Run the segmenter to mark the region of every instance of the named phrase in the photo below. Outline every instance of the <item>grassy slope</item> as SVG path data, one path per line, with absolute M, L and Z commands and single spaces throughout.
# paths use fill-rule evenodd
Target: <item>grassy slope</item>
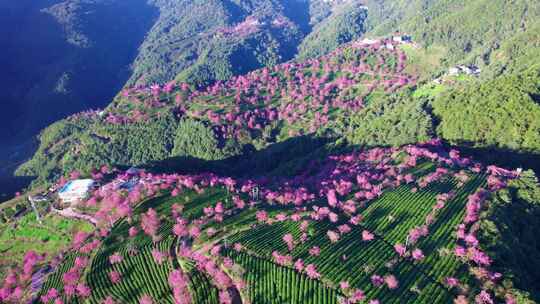
M 64 218 L 56 215 L 50 214 L 42 218 L 43 224 L 39 224 L 36 219 L 34 213 L 29 213 L 21 218 L 15 223 L 4 224 L 0 226 L 0 251 L 3 255 L 0 259 L 0 273 L 3 273 L 4 268 L 21 262 L 25 252 L 33 250 L 39 253 L 47 253 L 48 256 L 54 256 L 70 245 L 72 236 L 77 231 L 89 231 L 93 228 L 89 223 Z

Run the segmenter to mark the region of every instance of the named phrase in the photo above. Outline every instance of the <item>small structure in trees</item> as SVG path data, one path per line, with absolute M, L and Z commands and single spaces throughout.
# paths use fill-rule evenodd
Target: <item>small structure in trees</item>
M 479 76 L 481 72 L 481 69 L 474 65 L 460 65 L 453 67 L 449 68 L 448 73 L 449 76 L 455 76 L 465 74 L 463 75 Z
M 254 201 L 258 201 L 259 199 L 259 188 L 256 186 L 252 188 L 250 194 L 252 200 Z
M 361 40 L 359 44 L 362 45 L 372 45 L 380 43 L 380 40 L 376 39 L 364 38 L 365 39 Z
M 401 44 L 406 43 L 412 43 L 412 38 L 410 35 L 402 34 L 397 34 L 392 37 L 392 39 L 393 41 Z

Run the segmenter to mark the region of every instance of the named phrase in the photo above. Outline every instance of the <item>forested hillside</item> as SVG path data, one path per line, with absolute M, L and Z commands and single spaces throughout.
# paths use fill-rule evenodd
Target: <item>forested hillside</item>
M 492 146 L 526 152 L 540 152 L 540 70 L 535 69 L 523 74 L 500 77 L 495 80 L 479 83 L 470 84 L 461 89 L 457 89 L 436 99 L 433 103 L 434 113 L 440 121 L 438 132 L 442 137 L 454 144 L 470 144 L 478 146 Z
M 356 2 L 346 2 L 331 9 L 327 9 L 331 14 L 320 23 L 316 24 L 313 30 L 304 40 L 299 47 L 299 53 L 296 58 L 303 59 L 315 57 L 323 55 L 335 49 L 342 44 L 359 38 L 366 32 L 365 25 L 368 14 L 366 7 Z
M 362 6 L 350 2 L 302 1 L 291 0 L 273 1 L 263 0 L 255 1 L 175 1 L 157 0 L 152 2 L 160 8 L 160 16 L 141 47 L 139 54 L 134 63 L 134 72 L 127 85 L 161 83 L 175 78 L 192 84 L 205 85 L 215 80 L 226 80 L 235 75 L 239 75 L 264 66 L 270 67 L 293 58 L 299 53 L 300 58 L 321 56 L 335 49 L 341 44 L 351 41 L 361 36 L 365 31 L 364 25 L 366 14 Z
M 22 135 L 30 135 L 51 122 L 76 111 L 106 106 L 127 80 L 127 85 L 161 83 L 174 79 L 200 85 L 242 74 L 264 66 L 272 66 L 296 57 L 300 59 L 323 55 L 343 43 L 359 38 L 367 30 L 370 36 L 387 35 L 398 31 L 410 34 L 422 47 L 436 51 L 442 59 L 438 72 L 457 62 L 475 63 L 484 69 L 483 77 L 495 77 L 504 72 L 518 72 L 535 63 L 538 47 L 539 5 L 534 1 L 451 1 L 441 0 L 419 1 L 368 1 L 364 4 L 346 1 L 226 1 L 198 1 L 138 0 L 127 5 L 119 1 L 20 1 L 1 4 L 7 13 L 2 29 L 5 54 L 2 58 L 2 68 L 13 72 L 1 82 L 8 89 L 2 90 L 5 109 L 2 113 L 6 127 L 2 127 L 4 139 L 20 139 Z M 28 131 L 14 138 L 13 132 Z
M 103 107 L 108 104 L 130 75 L 129 65 L 137 53 L 137 49 L 156 14 L 156 10 L 146 4 L 145 0 L 134 0 L 128 4 L 122 1 L 2 1 L 2 10 L 1 27 L 6 34 L 2 36 L 2 68 L 5 72 L 0 77 L 2 88 L 0 94 L 2 101 L 2 118 L 0 139 L 4 142 L 17 143 L 28 138 L 47 125 L 72 113 L 91 108 Z
M 425 76 L 413 72 L 423 70 L 417 67 L 418 60 L 409 60 L 407 53 L 398 46 L 391 50 L 384 45 L 366 45 L 356 42 L 325 56 L 303 62 L 282 64 L 271 69 L 266 68 L 200 89 L 183 82 L 172 81 L 163 86 L 139 87 L 127 89 L 104 111 L 82 113 L 56 123 L 43 132 L 39 149 L 31 160 L 19 168 L 18 174 L 37 176 L 44 182 L 73 170 L 87 172 L 101 164 L 131 166 L 178 157 L 208 160 L 222 160 L 240 156 L 245 157 L 272 144 L 303 135 L 329 140 L 345 140 L 351 146 L 399 146 L 439 137 L 449 144 L 469 149 L 480 149 L 476 156 L 489 149 L 495 153 L 487 153 L 490 161 L 515 166 L 538 169 L 536 161 L 540 152 L 539 135 L 540 107 L 537 100 L 540 77 L 537 69 L 532 68 L 526 74 L 502 77 L 484 83 L 472 77 L 435 86 L 417 81 Z
M 11 176 L 15 168 L 32 154 L 37 146 L 35 135 L 49 124 L 77 112 L 106 107 L 124 86 L 148 86 L 154 83 L 164 83 L 175 78 L 200 87 L 263 67 L 270 67 L 294 58 L 299 53 L 299 47 L 308 35 L 312 48 L 324 51 L 316 54 L 321 55 L 361 35 L 364 30 L 365 14 L 359 8 L 357 17 L 344 19 L 342 13 L 349 8 L 348 4 L 339 2 L 282 0 L 278 1 L 256 0 L 247 1 L 135 0 L 130 2 L 115 0 L 50 0 L 22 1 L 0 3 L 2 18 L 1 23 L 3 56 L 0 60 L 0 67 L 5 71 L 0 78 L 2 85 L 1 96 L 0 151 L 0 176 L 5 177 L 0 184 L 1 195 L 13 194 L 13 187 L 21 183 Z M 331 35 L 317 36 L 309 33 L 323 28 L 331 30 Z M 338 23 L 342 25 L 335 29 L 327 27 Z M 353 34 L 349 32 L 349 26 L 355 29 Z
M 441 47 L 447 64 L 454 64 L 459 62 L 474 63 L 483 68 L 492 69 L 495 75 L 499 75 L 503 70 L 500 65 L 524 63 L 536 53 L 538 48 L 534 46 L 536 40 L 532 39 L 533 45 L 527 43 L 525 37 L 534 36 L 538 27 L 538 19 L 540 15 L 540 6 L 538 2 L 533 0 L 520 0 L 514 1 L 494 0 L 457 1 L 451 0 L 417 0 L 411 1 L 375 0 L 368 2 L 370 12 L 369 25 L 371 34 L 375 35 L 386 34 L 397 31 L 410 34 L 425 47 Z M 521 58 L 509 58 L 500 54 L 500 50 L 507 53 L 511 49 L 513 54 Z
M 371 46 L 353 43 L 324 56 L 303 62 L 282 64 L 271 68 L 265 68 L 200 89 L 183 82 L 172 81 L 162 86 L 128 88 L 103 112 L 90 111 L 78 114 L 53 124 L 42 133 L 40 147 L 32 160 L 21 167 L 19 173 L 49 179 L 73 170 L 88 172 L 99 164 L 120 165 L 139 165 L 172 157 L 192 157 L 207 160 L 220 160 L 260 150 L 271 144 L 306 134 L 317 137 L 334 138 L 350 132 L 349 117 L 382 94 L 389 94 L 415 83 L 416 76 L 404 72 L 407 59 L 403 51 L 395 48 L 390 50 L 380 44 Z M 421 121 L 417 132 L 398 142 L 403 144 L 431 138 Z M 395 130 L 385 135 L 390 136 L 404 132 L 398 125 Z

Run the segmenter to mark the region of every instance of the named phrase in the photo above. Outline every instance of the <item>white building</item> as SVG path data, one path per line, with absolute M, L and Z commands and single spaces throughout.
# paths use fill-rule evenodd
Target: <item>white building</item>
M 479 76 L 481 72 L 481 69 L 474 65 L 457 65 L 459 66 L 449 68 L 448 75 L 452 76 L 456 76 L 462 74 L 468 75 Z
M 95 184 L 94 180 L 90 179 L 80 179 L 78 180 L 74 180 L 69 182 L 62 187 L 58 192 L 59 197 L 63 203 L 71 203 L 85 199 L 88 195 L 90 190 L 92 189 Z
M 380 42 L 379 40 L 375 39 L 364 38 L 361 42 L 361 44 L 370 45 L 372 45 Z
M 399 43 L 412 43 L 412 37 L 408 35 L 396 35 L 392 37 L 392 39 L 393 41 Z
M 457 67 L 451 67 L 450 69 L 449 67 L 448 75 L 453 76 L 455 76 L 459 74 L 460 73 L 460 69 Z

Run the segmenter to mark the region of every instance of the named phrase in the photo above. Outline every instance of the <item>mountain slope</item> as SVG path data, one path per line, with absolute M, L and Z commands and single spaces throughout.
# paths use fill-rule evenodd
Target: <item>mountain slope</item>
M 299 51 L 297 58 L 301 59 L 311 58 L 323 55 L 335 49 L 342 44 L 359 38 L 365 33 L 365 25 L 368 14 L 364 6 L 355 2 L 346 2 L 343 4 L 337 5 L 328 10 L 332 12 L 328 17 L 314 27 L 313 31 L 305 38 L 299 46 Z
M 337 21 L 344 18 L 343 13 L 328 13 L 336 10 L 343 11 L 353 7 L 339 4 L 330 4 L 320 0 L 310 1 L 285 0 L 279 1 L 188 1 L 174 2 L 158 0 L 153 3 L 160 8 L 160 16 L 142 46 L 138 56 L 134 63 L 134 72 L 127 85 L 131 86 L 137 84 L 163 83 L 177 77 L 178 80 L 200 85 L 209 83 L 215 80 L 226 80 L 234 75 L 240 75 L 261 67 L 274 65 L 291 59 L 297 54 L 299 46 L 304 39 L 313 40 L 312 44 L 323 44 L 329 43 L 317 37 L 310 37 L 312 31 L 317 31 L 318 23 L 343 23 L 340 28 L 331 29 L 335 32 L 326 34 L 329 39 L 339 39 L 314 56 L 320 56 L 338 47 L 340 43 L 344 43 L 353 40 L 363 33 L 363 23 L 365 18 Z M 347 34 L 352 20 L 356 27 L 354 35 Z
M 94 112 L 82 113 L 56 123 L 43 132 L 40 147 L 33 159 L 19 169 L 19 173 L 50 179 L 56 175 L 75 170 L 88 171 L 99 164 L 122 165 L 136 165 L 177 156 L 184 157 L 197 157 L 209 160 L 222 159 L 262 149 L 272 143 L 282 141 L 295 136 L 312 133 L 318 136 L 333 137 L 346 132 L 350 113 L 357 111 L 377 92 L 393 92 L 414 82 L 414 77 L 403 72 L 406 59 L 400 49 L 388 50 L 379 46 L 368 47 L 358 44 L 351 44 L 328 55 L 301 63 L 282 64 L 271 69 L 266 68 L 197 90 L 184 83 L 171 82 L 162 87 L 156 85 L 149 88 L 138 87 L 127 89 L 102 113 Z M 422 133 L 424 139 L 428 137 Z
M 501 77 L 494 80 L 476 84 L 471 84 L 462 89 L 455 90 L 436 99 L 433 103 L 434 113 L 440 121 L 438 128 L 438 133 L 450 142 L 457 145 L 462 144 L 469 144 L 475 146 L 495 146 L 501 148 L 529 152 L 540 153 L 540 93 L 540 70 L 534 69 L 518 76 L 514 75 Z
M 348 152 L 341 151 L 313 159 L 296 174 L 288 176 L 239 179 L 211 174 L 161 174 L 157 172 L 110 172 L 107 166 L 92 175 L 102 184 L 89 199 L 72 206 L 72 212 L 83 212 L 99 224 L 93 233 L 76 233 L 71 246 L 64 248 L 64 258 L 41 257 L 42 247 L 25 254 L 23 271 L 10 271 L 0 295 L 8 304 L 31 296 L 24 276 L 53 260 L 55 265 L 36 292 L 45 302 L 57 299 L 95 303 L 107 302 L 137 303 L 141 301 L 212 303 L 228 302 L 232 299 L 257 303 L 340 303 L 340 298 L 356 304 L 364 300 L 383 300 L 387 303 L 444 303 L 480 301 L 531 303 L 538 298 L 538 283 L 530 280 L 538 263 L 537 225 L 518 225 L 519 219 L 537 223 L 539 187 L 533 173 L 511 171 L 492 166 L 486 167 L 460 155 L 458 150 L 445 151 L 438 141 L 395 148 L 379 148 Z M 516 260 L 505 260 L 511 251 L 528 255 L 528 268 Z M 130 186 L 118 187 L 129 179 Z
M 489 69 L 493 53 L 497 51 L 505 41 L 535 28 L 540 14 L 540 4 L 536 1 L 527 0 L 509 1 L 498 0 L 494 1 L 485 0 L 469 1 L 429 0 L 403 1 L 394 1 L 377 0 L 368 2 L 370 13 L 370 33 L 374 35 L 387 34 L 398 31 L 410 34 L 425 47 L 434 46 L 440 46 L 445 48 L 444 55 L 448 66 L 459 62 L 474 63 Z M 519 49 L 529 49 L 533 47 L 524 43 L 519 45 Z
M 21 139 L 26 139 L 45 126 L 69 113 L 77 112 L 85 109 L 105 106 L 121 87 L 129 75 L 129 65 L 135 56 L 138 45 L 142 42 L 145 33 L 150 26 L 155 12 L 143 0 L 135 0 L 129 4 L 119 1 L 19 1 L 9 4 L 8 10 L 10 18 L 2 19 L 2 26 L 8 28 L 12 35 L 5 36 L 4 69 L 13 73 L 4 73 L 1 77 L 3 100 L 1 115 L 5 115 L 0 136 L 4 142 L 15 142 Z
M 331 304 L 377 303 L 532 304 L 540 301 L 539 273 L 540 261 L 540 185 L 531 168 L 540 169 L 540 69 L 535 60 L 538 50 L 538 2 L 528 1 L 375 0 L 371 1 L 198 1 L 154 0 L 149 2 L 161 11 L 140 50 L 131 79 L 104 110 L 79 112 L 51 125 L 40 134 L 40 146 L 33 158 L 18 169 L 18 174 L 38 177 L 33 190 L 49 189 L 47 201 L 37 204 L 45 224 L 35 221 L 25 194 L 0 207 L 0 251 L 9 258 L 0 260 L 0 303 L 194 303 Z M 47 10 L 61 21 L 67 43 L 89 49 L 92 41 L 68 13 L 95 1 L 63 1 Z M 78 178 L 92 178 L 98 182 L 86 198 L 66 205 L 55 190 Z M 481 76 L 445 73 L 445 69 L 459 63 L 476 63 L 482 67 Z M 414 43 L 400 43 L 391 37 L 396 30 L 412 34 Z M 343 43 L 361 36 L 366 29 L 383 38 Z M 520 169 L 511 170 L 491 165 L 492 160 Z M 72 219 L 59 220 L 59 216 L 87 220 L 93 228 Z M 70 236 L 65 230 L 84 229 Z M 70 80 L 63 76 L 58 89 Z
M 305 1 L 289 0 L 269 1 L 199 1 L 194 0 L 176 1 L 164 0 L 127 2 L 116 0 L 43 0 L 35 1 L 24 0 L 0 3 L 2 17 L 2 38 L 1 45 L 5 55 L 0 60 L 0 66 L 5 72 L 0 78 L 3 87 L 0 91 L 2 102 L 0 114 L 0 154 L 4 160 L 0 162 L 1 195 L 14 195 L 13 187 L 20 184 L 13 175 L 14 169 L 33 154 L 37 145 L 35 133 L 57 120 L 78 112 L 107 106 L 122 87 L 137 85 L 147 86 L 175 79 L 203 87 L 217 80 L 225 80 L 265 66 L 270 67 L 295 57 L 304 38 L 320 23 L 333 24 L 333 19 L 341 17 L 330 12 L 342 4 L 319 0 Z M 359 19 L 354 36 L 347 34 L 347 27 L 342 27 L 325 38 L 340 42 L 348 42 L 362 33 L 364 19 Z M 325 47 L 325 52 L 334 49 L 339 45 L 335 43 Z M 319 41 L 310 35 L 311 44 L 316 45 Z

